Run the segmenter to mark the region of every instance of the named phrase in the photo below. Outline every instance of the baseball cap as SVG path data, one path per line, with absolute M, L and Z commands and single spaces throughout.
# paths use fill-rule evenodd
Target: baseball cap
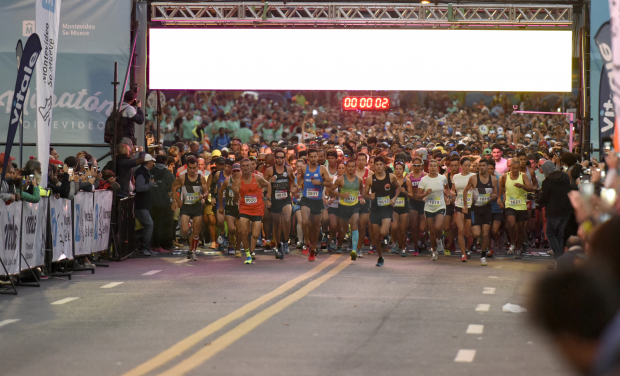
M 416 154 L 421 157 L 423 161 L 427 160 L 428 156 L 428 153 L 426 149 L 424 148 L 420 148 L 416 150 Z
M 0 153 L 0 163 L 4 164 L 5 153 Z M 9 162 L 10 162 L 15 160 L 15 157 L 9 156 Z
M 220 150 L 215 150 L 212 152 L 212 156 L 213 158 L 218 157 L 222 155 Z
M 482 154 L 484 156 L 489 155 L 493 154 L 492 153 L 491 149 L 485 149 Z
M 221 164 L 225 163 L 226 159 L 223 157 L 220 156 L 215 158 L 214 157 L 213 162 L 217 164 Z
M 55 159 L 51 157 L 50 156 L 49 163 L 49 164 L 62 165 L 63 165 L 63 162 L 59 160 Z M 3 159 L 3 157 L 1 158 Z M 2 161 L 3 164 L 3 160 Z
M 532 136 L 532 135 L 528 133 L 528 134 L 525 135 L 525 138 L 530 138 L 531 140 Z
M 242 170 L 240 168 L 240 164 L 238 163 L 234 163 L 232 166 L 232 171 L 238 171 Z
M 155 158 L 150 154 L 146 154 L 144 160 L 144 162 L 155 161 Z

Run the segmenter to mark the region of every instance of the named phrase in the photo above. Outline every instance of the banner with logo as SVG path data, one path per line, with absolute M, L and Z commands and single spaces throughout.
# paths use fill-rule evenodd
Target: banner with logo
M 72 247 L 73 243 L 72 229 L 72 210 L 71 201 L 64 199 L 58 199 L 54 197 L 50 197 L 50 215 L 52 242 L 53 261 L 58 261 L 64 259 L 72 259 L 73 257 Z
M 28 39 L 21 57 L 17 75 L 17 79 L 15 83 L 15 97 L 12 103 L 10 113 L 10 119 L 7 132 L 5 153 L 10 154 L 16 132 L 18 128 L 23 110 L 27 105 L 26 98 L 38 57 L 41 51 L 41 44 L 37 34 L 32 34 Z M 2 180 L 4 180 L 5 174 L 9 162 L 9 158 L 5 158 L 3 167 Z
M 50 121 L 51 143 L 69 143 L 84 144 L 103 143 L 105 121 L 112 108 L 113 100 L 113 75 L 114 61 L 119 63 L 119 82 L 123 80 L 130 52 L 130 38 L 132 1 L 106 0 L 62 0 L 62 9 L 58 23 L 58 39 L 54 41 L 58 48 L 55 62 L 54 92 L 51 99 L 53 114 Z M 50 0 L 21 0 L 17 1 L 0 1 L 0 13 L 2 17 L 0 24 L 0 106 L 0 113 L 9 114 L 13 99 L 15 70 L 15 42 L 19 39 L 25 39 L 41 27 L 35 21 L 38 1 L 51 4 Z M 39 84 L 35 79 L 23 102 L 29 104 L 24 107 L 24 143 L 37 143 L 38 108 L 37 101 Z M 0 139 L 4 139 L 8 130 L 8 123 L 0 121 Z M 81 148 L 98 157 L 108 151 L 104 149 Z M 35 147 L 25 147 L 24 156 L 36 155 Z M 77 150 L 72 148 L 63 153 L 61 148 L 60 155 L 76 154 Z M 60 0 L 55 0 L 54 6 L 59 8 Z M 44 36 L 39 35 L 44 45 Z M 119 99 L 122 94 L 119 89 Z
M 54 90 L 56 61 L 58 46 L 59 17 L 61 8 L 61 0 L 36 0 L 36 16 L 35 23 L 36 33 L 40 36 L 43 47 L 40 57 L 40 62 L 36 70 L 37 92 L 36 90 L 37 123 L 39 126 L 37 129 L 37 155 L 41 165 L 41 188 L 47 188 L 47 175 L 49 159 L 49 152 L 51 132 L 52 110 L 53 96 Z
M 95 191 L 94 196 L 94 204 L 95 222 L 93 251 L 96 252 L 106 250 L 108 249 L 111 223 L 111 211 L 113 199 L 113 191 L 101 191 Z
M 38 203 L 34 203 L 22 202 L 23 215 L 22 220 L 22 231 L 21 252 L 27 261 L 30 267 L 40 266 L 44 264 L 45 254 L 45 242 L 48 199 L 42 197 Z M 26 264 L 22 264 L 22 268 L 27 268 Z
M 611 91 L 613 92 L 613 100 L 616 113 L 620 113 L 620 0 L 609 0 L 611 36 L 610 44 L 612 56 L 612 62 L 610 84 Z M 620 145 L 620 121 L 616 118 L 615 130 L 616 129 L 614 140 L 615 142 L 615 149 L 619 151 Z
M 93 248 L 95 241 L 94 242 L 95 221 L 93 199 L 94 193 L 79 192 L 74 198 L 73 208 L 74 230 L 74 256 L 89 254 L 97 250 Z
M 599 29 L 594 38 L 603 61 L 603 69 L 600 75 L 598 102 L 599 103 L 598 116 L 599 132 L 597 140 L 599 145 L 602 145 L 602 137 L 611 137 L 614 133 L 615 112 L 611 88 L 611 83 L 613 78 L 612 71 L 612 63 L 611 38 L 611 29 L 610 22 L 605 22 Z
M 604 32 L 601 31 L 606 23 L 610 21 L 609 5 L 608 1 L 600 0 L 590 2 L 590 43 L 591 47 L 590 60 L 590 81 L 588 86 L 590 86 L 590 100 L 591 110 L 590 139 L 594 149 L 603 148 L 599 145 L 601 129 L 607 126 L 604 119 L 606 111 L 604 105 L 610 98 L 604 94 L 609 92 L 600 86 L 607 77 L 606 63 L 601 53 L 601 46 L 597 40 L 603 41 Z M 603 111 L 602 118 L 600 112 Z M 612 40 L 609 38 L 608 43 Z
M 20 223 L 22 203 L 14 202 L 9 205 L 0 202 L 0 256 L 9 274 L 15 274 L 20 272 L 20 249 L 19 242 L 21 221 Z M 4 270 L 0 268 L 0 274 L 4 274 Z

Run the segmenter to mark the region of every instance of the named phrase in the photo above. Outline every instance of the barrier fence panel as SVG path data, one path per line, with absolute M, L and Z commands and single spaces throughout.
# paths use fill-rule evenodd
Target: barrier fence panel
M 96 191 L 94 194 L 94 218 L 95 222 L 94 235 L 94 240 L 92 250 L 96 252 L 106 250 L 108 249 L 111 224 L 111 218 L 113 198 L 113 191 Z
M 94 248 L 95 217 L 93 200 L 94 202 L 94 193 L 79 192 L 74 198 L 73 207 L 74 231 L 74 256 L 86 255 L 99 250 L 99 249 Z
M 48 208 L 49 198 L 41 198 L 38 203 L 34 203 L 22 202 L 23 209 L 22 226 L 21 252 L 28 263 L 30 267 L 34 267 L 43 265 L 45 261 L 46 222 L 48 215 Z M 21 269 L 25 269 L 29 266 L 23 264 Z
M 5 205 L 0 202 L 0 256 L 9 274 L 17 274 L 20 270 L 20 248 L 19 240 L 21 224 L 21 216 L 22 204 L 19 202 L 14 202 L 9 205 Z M 4 270 L 0 270 L 0 273 L 4 273 Z
M 53 196 L 50 200 L 50 214 L 53 256 L 52 261 L 58 261 L 66 258 L 69 259 L 73 258 L 72 245 L 73 241 L 72 230 L 72 212 L 71 201 L 64 199 L 58 199 Z

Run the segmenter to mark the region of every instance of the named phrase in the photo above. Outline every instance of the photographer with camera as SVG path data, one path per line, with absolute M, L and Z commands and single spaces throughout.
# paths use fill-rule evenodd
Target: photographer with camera
M 141 108 L 141 102 L 136 99 L 137 91 L 137 87 L 128 91 L 124 95 L 123 102 L 119 110 L 122 116 L 121 119 L 121 129 L 122 137 L 126 137 L 132 140 L 133 144 L 137 144 L 134 138 L 135 124 L 143 124 L 145 119 L 144 115 Z

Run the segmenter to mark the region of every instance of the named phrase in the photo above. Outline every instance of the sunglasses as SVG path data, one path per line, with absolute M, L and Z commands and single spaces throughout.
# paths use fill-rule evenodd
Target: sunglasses
M 258 162 L 265 162 L 265 159 L 258 159 Z
M 424 165 L 420 164 L 413 164 L 414 167 L 421 167 Z
M 276 156 L 275 159 L 285 159 L 285 157 L 280 157 Z

